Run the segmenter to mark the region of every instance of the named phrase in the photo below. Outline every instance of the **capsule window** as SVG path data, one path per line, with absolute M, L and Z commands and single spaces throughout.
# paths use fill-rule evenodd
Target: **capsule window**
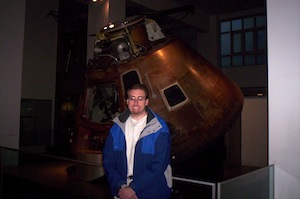
M 123 79 L 124 90 L 127 91 L 132 85 L 141 83 L 137 72 L 136 70 L 133 70 L 124 74 L 123 75 L 122 77 Z
M 169 110 L 172 110 L 181 105 L 185 104 L 188 100 L 188 99 L 184 93 L 183 91 L 178 84 L 175 84 L 171 86 L 164 89 L 163 88 L 163 93 L 166 104 Z

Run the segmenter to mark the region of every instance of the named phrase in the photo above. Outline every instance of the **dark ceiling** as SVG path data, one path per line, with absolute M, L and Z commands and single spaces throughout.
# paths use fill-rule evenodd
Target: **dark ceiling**
M 208 14 L 225 14 L 240 11 L 251 9 L 260 8 L 264 8 L 265 6 L 265 0 L 183 0 L 185 1 L 179 0 L 171 0 L 179 4 L 189 4 L 193 5 L 198 9 L 199 9 Z
M 258 8 L 265 8 L 265 0 L 169 0 L 167 1 L 173 2 L 181 6 L 187 5 L 191 5 L 196 9 L 198 9 L 208 14 L 213 14 L 217 15 L 226 14 L 234 12 L 241 11 Z M 129 0 L 126 0 L 126 8 L 129 12 L 133 10 L 148 11 L 143 9 L 142 5 L 138 5 Z M 148 8 L 143 8 L 146 9 Z
M 224 14 L 240 11 L 251 9 L 260 8 L 265 8 L 266 6 L 266 0 L 164 0 L 164 2 L 176 3 L 180 6 L 189 5 L 191 5 L 195 7 L 195 9 L 199 9 L 208 14 L 215 14 L 219 15 Z M 127 10 L 137 10 L 136 6 L 137 4 L 130 0 L 126 0 L 126 4 Z M 91 0 L 71 0 L 83 4 L 91 3 Z M 138 5 L 138 9 L 140 8 Z M 156 0 L 159 1 L 161 0 Z

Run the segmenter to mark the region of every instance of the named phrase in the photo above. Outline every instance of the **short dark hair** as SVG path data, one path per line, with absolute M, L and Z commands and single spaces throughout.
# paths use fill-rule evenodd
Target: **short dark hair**
M 145 92 L 146 98 L 147 100 L 149 98 L 148 89 L 145 85 L 141 84 L 135 84 L 130 87 L 129 88 L 126 93 L 126 99 L 128 99 L 128 95 L 129 91 L 137 89 L 143 90 Z

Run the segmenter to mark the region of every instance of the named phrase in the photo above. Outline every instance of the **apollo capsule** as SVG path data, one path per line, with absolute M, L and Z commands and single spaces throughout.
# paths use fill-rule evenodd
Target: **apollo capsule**
M 145 84 L 149 90 L 149 106 L 158 114 L 165 119 L 169 126 L 172 140 L 171 151 L 173 161 L 181 161 L 199 153 L 213 144 L 224 135 L 234 122 L 241 112 L 243 104 L 243 95 L 238 85 L 229 79 L 203 57 L 179 39 L 174 37 L 165 35 L 155 21 L 142 16 L 134 16 L 104 27 L 97 35 L 95 42 L 95 51 L 94 58 L 90 60 L 86 72 L 86 86 L 80 101 L 77 120 L 75 151 L 89 150 L 101 152 L 106 137 L 112 124 L 111 120 L 126 108 L 125 95 L 127 88 L 136 83 Z

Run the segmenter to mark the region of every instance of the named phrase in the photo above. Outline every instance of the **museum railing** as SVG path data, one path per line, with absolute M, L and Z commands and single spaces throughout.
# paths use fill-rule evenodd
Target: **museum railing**
M 269 165 L 269 166 L 262 168 L 240 176 L 224 181 L 218 182 L 217 187 L 217 198 L 220 199 L 253 199 L 251 198 L 260 199 L 274 199 L 274 165 Z

